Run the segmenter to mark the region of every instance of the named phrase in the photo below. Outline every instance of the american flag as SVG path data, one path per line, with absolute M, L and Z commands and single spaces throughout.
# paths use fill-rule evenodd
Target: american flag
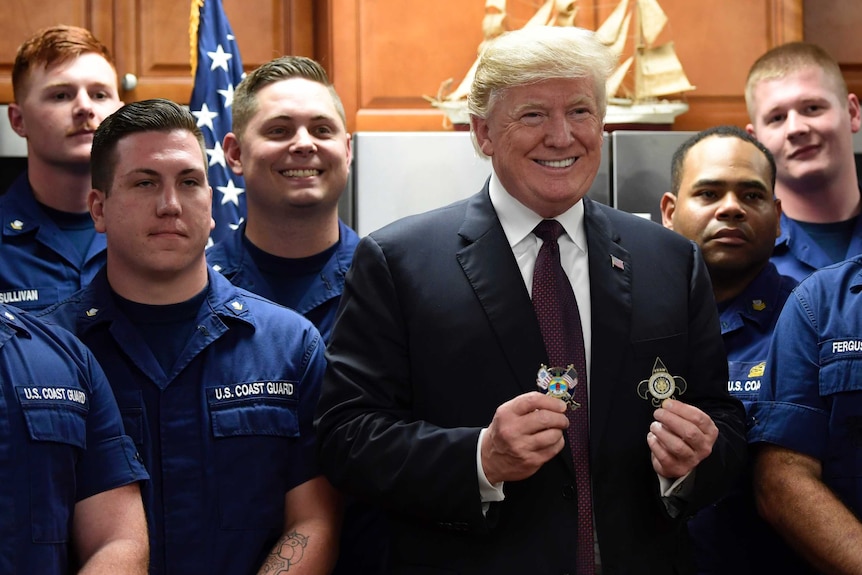
M 231 129 L 232 116 L 231 109 L 234 90 L 243 77 L 243 68 L 237 43 L 223 9 L 222 0 L 192 0 L 190 34 L 194 85 L 190 101 L 190 109 L 205 137 L 209 166 L 209 182 L 213 190 L 212 214 L 216 224 L 210 243 L 219 241 L 238 227 L 245 217 L 246 210 L 243 179 L 233 174 L 226 164 L 222 144 L 223 138 Z

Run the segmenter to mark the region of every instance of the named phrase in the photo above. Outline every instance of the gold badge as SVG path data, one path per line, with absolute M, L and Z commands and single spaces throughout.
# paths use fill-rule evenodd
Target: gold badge
M 753 366 L 750 370 L 748 374 L 748 378 L 752 378 L 763 377 L 765 370 L 765 361 L 757 364 Z
M 573 410 L 582 406 L 573 399 L 573 395 L 574 388 L 578 383 L 578 379 L 577 372 L 571 363 L 565 368 L 549 368 L 542 363 L 537 374 L 537 384 L 540 389 L 545 391 L 546 395 L 563 400 Z
M 640 382 L 637 389 L 638 395 L 644 399 L 651 399 L 653 406 L 659 407 L 664 400 L 668 398 L 674 398 L 674 394 L 678 391 L 679 395 L 684 394 L 687 388 L 687 382 L 683 377 L 677 376 L 672 376 L 668 371 L 661 359 L 657 357 L 650 377 Z

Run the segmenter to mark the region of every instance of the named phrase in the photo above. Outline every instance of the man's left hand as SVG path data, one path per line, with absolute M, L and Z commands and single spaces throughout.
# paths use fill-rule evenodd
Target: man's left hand
M 710 454 L 718 436 L 718 429 L 710 417 L 698 408 L 673 399 L 666 399 L 654 414 L 655 421 L 651 424 L 647 439 L 651 452 L 651 458 L 654 470 L 663 477 L 670 479 L 682 477 L 689 473 L 704 459 Z

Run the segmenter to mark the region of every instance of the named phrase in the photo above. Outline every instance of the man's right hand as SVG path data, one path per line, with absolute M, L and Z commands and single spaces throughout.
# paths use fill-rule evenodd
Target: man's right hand
M 565 413 L 567 406 L 562 400 L 544 395 L 538 392 L 529 392 L 514 398 L 498 407 L 492 421 L 483 437 L 481 452 L 482 467 L 486 477 L 492 485 L 507 481 L 518 481 L 531 476 L 545 463 L 561 451 L 565 444 L 563 432 L 568 426 L 568 419 Z

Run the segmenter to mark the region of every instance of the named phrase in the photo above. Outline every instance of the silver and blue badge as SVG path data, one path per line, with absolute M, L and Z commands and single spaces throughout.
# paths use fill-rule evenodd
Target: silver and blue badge
M 548 367 L 542 363 L 537 374 L 537 384 L 540 389 L 545 391 L 546 395 L 563 400 L 572 410 L 581 408 L 581 404 L 575 401 L 573 397 L 574 388 L 578 383 L 578 378 L 577 371 L 571 363 L 565 368 Z

